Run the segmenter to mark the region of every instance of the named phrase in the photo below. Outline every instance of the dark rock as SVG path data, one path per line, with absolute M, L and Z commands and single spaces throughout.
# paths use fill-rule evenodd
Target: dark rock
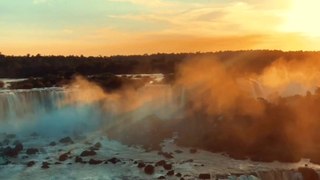
M 69 153 L 65 153 L 59 156 L 59 161 L 66 161 L 69 157 Z
M 112 158 L 107 161 L 110 162 L 114 164 L 119 163 L 117 162 L 121 162 L 122 161 L 116 158 Z
M 56 142 L 53 141 L 49 143 L 49 146 L 56 146 Z
M 102 146 L 100 142 L 98 142 L 93 146 L 96 148 L 100 149 Z
M 303 180 L 318 180 L 319 178 L 319 177 L 318 173 L 314 170 L 310 168 L 302 167 L 304 168 L 299 168 L 298 171 L 302 174 L 303 178 Z
M 138 162 L 136 161 L 134 161 L 134 164 L 138 164 Z
M 57 165 L 63 164 L 60 162 L 55 162 L 56 166 Z
M 175 150 L 175 154 L 176 153 L 180 154 L 184 152 L 180 150 Z
M 48 169 L 50 164 L 51 163 L 45 162 L 43 162 L 41 168 L 44 169 Z
M 33 154 L 39 153 L 39 150 L 35 148 L 30 148 L 26 150 L 26 154 L 31 155 L 35 155 Z
M 61 139 L 58 141 L 61 143 L 67 144 L 71 144 L 74 143 L 72 139 L 69 137 L 65 137 Z
M 167 179 L 163 176 L 159 176 L 158 179 Z
M 92 156 L 96 155 L 96 152 L 92 150 L 86 150 L 84 151 L 79 155 L 83 157 L 88 156 Z
M 157 154 L 164 156 L 165 158 L 170 159 L 174 158 L 171 153 L 163 152 L 161 151 Z
M 159 161 L 154 165 L 157 166 L 163 166 L 167 163 L 166 162 L 165 160 L 161 160 Z
M 170 164 L 165 164 L 164 166 L 163 164 L 163 168 L 166 170 L 171 170 L 172 169 L 172 165 Z
M 201 173 L 203 174 L 199 174 L 199 179 L 211 179 L 211 175 L 208 173 Z
M 100 164 L 104 161 L 91 159 L 89 161 L 89 164 L 95 165 Z
M 75 162 L 78 163 L 83 163 L 83 161 L 81 157 L 80 156 L 76 156 L 75 158 Z
M 154 166 L 150 165 L 148 165 L 144 168 L 144 172 L 149 175 L 152 175 L 154 172 Z
M 140 168 L 144 168 L 146 166 L 145 163 L 141 162 L 137 164 L 139 165 L 136 167 Z
M 19 153 L 19 151 L 14 148 L 12 148 L 8 146 L 9 147 L 7 147 L 3 149 L 3 153 L 5 156 L 12 157 L 16 157 Z
M 178 173 L 174 176 L 179 177 L 183 176 L 182 175 L 181 173 Z
M 174 170 L 169 170 L 171 171 L 168 171 L 167 175 L 169 176 L 173 176 L 174 174 Z
M 14 149 L 19 152 L 23 150 L 23 144 L 19 142 L 15 145 L 15 148 Z
M 190 148 L 190 153 L 195 154 L 193 153 L 197 153 L 197 149 L 193 148 L 191 150 Z
M 35 161 L 30 161 L 27 163 L 27 167 L 33 167 L 31 166 L 35 165 Z

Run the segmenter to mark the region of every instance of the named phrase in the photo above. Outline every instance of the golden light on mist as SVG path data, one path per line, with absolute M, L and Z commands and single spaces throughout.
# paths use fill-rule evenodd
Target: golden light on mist
M 284 22 L 282 26 L 283 30 L 290 32 L 296 32 L 301 33 L 306 36 L 315 37 L 320 37 L 320 25 L 318 22 L 318 18 L 320 17 L 320 13 L 319 9 L 320 5 L 320 1 L 318 0 L 307 0 L 303 1 L 299 0 L 293 0 L 291 8 L 285 13 L 284 14 Z

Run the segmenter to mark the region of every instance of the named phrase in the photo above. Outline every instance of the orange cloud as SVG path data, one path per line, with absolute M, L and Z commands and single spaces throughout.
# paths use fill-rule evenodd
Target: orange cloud
M 302 49 L 307 50 L 314 50 L 320 42 L 318 39 L 311 39 L 301 35 L 293 33 L 287 34 L 258 35 L 210 36 L 173 35 L 151 34 L 129 34 L 110 31 L 104 31 L 105 35 L 101 34 L 69 40 L 61 41 L 52 40 L 50 41 L 22 42 L 12 42 L 5 44 L 0 44 L 0 48 L 4 54 L 19 54 L 24 55 L 29 53 L 34 54 L 40 53 L 49 55 L 54 54 L 68 55 L 72 54 L 97 55 L 133 54 L 155 53 L 162 52 L 170 53 L 183 52 L 195 52 L 200 51 L 205 52 L 209 51 L 230 50 L 261 49 L 271 49 L 294 50 L 298 50 Z

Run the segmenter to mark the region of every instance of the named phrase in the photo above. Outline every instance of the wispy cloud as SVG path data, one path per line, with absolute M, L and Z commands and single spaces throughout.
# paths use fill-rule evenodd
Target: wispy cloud
M 77 53 L 86 54 L 128 54 L 158 52 L 203 51 L 208 51 L 232 49 L 244 49 L 265 48 L 291 50 L 296 49 L 311 49 L 319 44 L 318 39 L 307 38 L 304 33 L 297 33 L 293 30 L 289 32 L 284 32 L 283 24 L 288 19 L 284 16 L 292 7 L 292 2 L 297 0 L 217 0 L 213 1 L 207 0 L 79 0 L 29 0 L 21 1 L 18 7 L 12 0 L 0 1 L 0 17 L 1 21 L 0 36 L 1 40 L 0 46 L 4 52 L 15 52 L 19 54 L 36 51 L 46 53 L 56 53 L 72 54 Z M 314 26 L 314 22 L 309 19 L 309 28 Z M 305 0 L 309 2 L 316 0 Z
M 254 8 L 256 4 L 251 4 L 247 2 L 228 2 L 230 3 L 218 4 L 213 3 L 205 4 L 199 4 L 195 6 L 176 4 L 171 7 L 164 10 L 158 7 L 147 13 L 135 14 L 117 15 L 111 17 L 115 18 L 131 20 L 132 22 L 137 21 L 147 23 L 154 23 L 163 24 L 165 28 L 159 29 L 158 32 L 163 33 L 201 34 L 210 35 L 214 35 L 218 34 L 222 35 L 231 34 L 248 34 L 253 33 L 255 34 L 268 31 L 270 33 L 276 30 L 278 25 L 281 23 L 281 18 L 277 11 L 272 9 L 264 10 Z M 268 23 L 268 27 L 264 25 Z

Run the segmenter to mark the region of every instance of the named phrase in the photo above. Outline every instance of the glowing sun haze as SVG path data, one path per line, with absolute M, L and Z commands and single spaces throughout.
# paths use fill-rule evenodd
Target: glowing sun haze
M 251 49 L 313 50 L 317 50 L 320 43 L 320 26 L 317 19 L 320 15 L 320 0 L 314 0 L 211 0 L 0 0 L 0 53 L 17 55 L 36 54 L 93 55 L 136 54 L 166 52 L 183 52 L 206 51 Z

